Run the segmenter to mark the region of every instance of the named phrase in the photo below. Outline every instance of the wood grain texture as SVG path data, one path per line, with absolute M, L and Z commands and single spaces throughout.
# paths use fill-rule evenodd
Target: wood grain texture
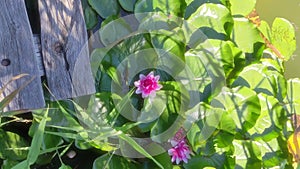
M 87 33 L 80 0 L 39 0 L 39 7 L 41 26 L 41 39 L 42 51 L 44 63 L 48 85 L 51 92 L 54 96 L 51 100 L 57 100 L 76 97 L 91 94 L 95 92 L 94 79 L 91 72 L 88 47 L 87 42 Z
M 32 33 L 26 11 L 24 0 L 2 0 L 0 7 L 0 69 L 0 89 L 14 76 L 21 74 L 28 74 L 28 76 L 19 79 L 14 81 L 8 85 L 4 92 L 0 94 L 0 100 L 7 96 L 12 92 L 26 83 L 30 79 L 34 76 L 34 80 L 21 91 L 4 110 L 5 111 L 17 110 L 26 109 L 32 109 L 41 108 L 45 106 L 40 77 L 38 73 L 38 70 L 34 54 L 33 40 Z

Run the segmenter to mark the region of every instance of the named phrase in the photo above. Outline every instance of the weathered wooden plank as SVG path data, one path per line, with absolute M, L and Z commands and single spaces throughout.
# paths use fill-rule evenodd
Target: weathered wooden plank
M 26 83 L 30 79 L 34 76 L 34 80 L 21 91 L 4 110 L 5 111 L 41 108 L 45 106 L 40 77 L 38 73 L 38 69 L 34 55 L 34 51 L 32 33 L 29 22 L 27 17 L 25 5 L 23 0 L 2 0 L 0 7 L 0 63 L 0 88 L 2 88 L 12 77 L 17 75 L 25 73 L 29 75 L 13 82 L 0 94 L 0 100 L 1 100 L 12 92 Z
M 91 72 L 88 47 L 86 44 L 87 42 L 87 34 L 80 0 L 39 0 L 39 7 L 41 26 L 41 38 L 42 52 L 46 74 L 48 85 L 54 97 L 53 99 L 58 100 L 91 94 L 95 92 L 94 79 Z

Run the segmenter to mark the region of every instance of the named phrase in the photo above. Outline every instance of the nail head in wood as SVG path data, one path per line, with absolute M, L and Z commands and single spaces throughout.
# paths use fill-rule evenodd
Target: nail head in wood
M 1 65 L 4 66 L 9 66 L 11 63 L 10 59 L 4 59 L 1 61 Z

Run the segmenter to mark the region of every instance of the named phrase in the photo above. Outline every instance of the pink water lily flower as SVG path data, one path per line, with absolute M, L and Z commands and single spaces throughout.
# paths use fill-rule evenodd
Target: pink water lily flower
M 172 148 L 168 150 L 168 154 L 171 156 L 171 161 L 174 162 L 176 161 L 176 164 L 178 164 L 182 161 L 184 161 L 186 164 L 188 161 L 188 159 L 192 158 L 190 157 L 191 151 L 185 139 L 183 139 L 177 143 L 177 145 Z
M 163 87 L 158 83 L 160 76 L 158 75 L 156 76 L 155 77 L 153 72 L 150 72 L 149 74 L 145 76 L 146 75 L 140 74 L 139 77 L 140 78 L 139 80 L 134 82 L 135 87 L 137 87 L 136 94 L 142 94 L 142 98 L 145 98 L 149 96 L 151 98 L 155 97 L 156 93 L 156 91 L 160 90 Z
M 183 128 L 180 128 L 172 139 L 169 140 L 172 146 L 172 148 L 168 150 L 168 153 L 171 157 L 171 161 L 174 162 L 176 161 L 176 164 L 178 164 L 182 161 L 184 161 L 186 164 L 188 161 L 189 158 L 190 160 L 190 154 L 192 153 L 190 149 L 188 143 L 187 145 L 187 141 L 185 137 L 185 132 Z

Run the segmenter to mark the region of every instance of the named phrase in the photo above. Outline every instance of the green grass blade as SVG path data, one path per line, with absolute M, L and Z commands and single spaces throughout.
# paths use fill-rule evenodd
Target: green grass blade
M 143 148 L 138 144 L 135 140 L 128 136 L 123 133 L 118 136 L 121 139 L 125 141 L 129 144 L 137 151 L 146 157 L 150 159 L 162 169 L 164 169 L 164 167 L 155 159 Z
M 39 125 L 37 130 L 34 134 L 30 149 L 29 150 L 27 160 L 29 166 L 34 163 L 37 159 L 40 153 L 40 149 L 41 145 L 42 145 L 44 132 L 48 115 L 48 110 L 47 108 L 45 112 L 44 110 L 44 115 Z
M 25 160 L 21 162 L 14 166 L 12 169 L 29 169 L 30 168 L 27 164 L 27 160 Z

